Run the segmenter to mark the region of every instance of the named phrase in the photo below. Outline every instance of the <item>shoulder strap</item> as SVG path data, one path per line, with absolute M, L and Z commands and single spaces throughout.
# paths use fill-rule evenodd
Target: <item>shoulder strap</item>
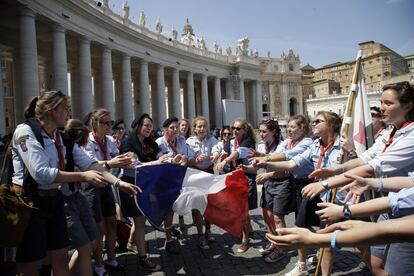
M 39 122 L 36 118 L 27 118 L 24 123 L 30 126 L 32 130 L 33 131 L 36 138 L 38 140 L 42 146 L 43 147 L 44 147 L 44 143 L 43 138 L 41 134 L 41 126 Z
M 65 171 L 73 172 L 74 170 L 74 164 L 73 151 L 74 145 L 75 143 L 73 138 L 69 135 L 68 134 L 61 131 L 59 131 L 66 149 L 66 162 Z M 69 185 L 70 190 L 73 192 L 75 191 L 75 187 L 73 182 L 70 182 Z
M 74 141 L 69 135 L 60 131 L 60 134 L 61 136 L 66 149 L 66 162 L 65 171 L 74 171 L 74 165 L 73 150 L 75 142 Z
M 25 171 L 24 175 L 23 186 L 24 194 L 28 196 L 36 196 L 38 193 L 38 189 L 36 181 L 35 181 L 26 168 Z M 36 138 L 42 146 L 44 149 L 44 143 L 43 138 L 41 134 L 41 126 L 39 122 L 36 118 L 29 118 L 24 121 L 24 123 L 30 126 Z
M 12 181 L 12 177 L 14 172 L 13 168 L 12 153 L 12 142 L 10 141 L 6 147 L 6 151 L 4 157 L 2 166 L 1 171 L 1 175 L 0 184 L 6 184 L 11 185 Z

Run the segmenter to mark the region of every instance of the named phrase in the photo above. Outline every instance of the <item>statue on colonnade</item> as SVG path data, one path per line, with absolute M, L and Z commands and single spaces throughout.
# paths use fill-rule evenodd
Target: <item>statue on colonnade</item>
M 159 16 L 156 21 L 156 25 L 155 29 L 156 27 L 156 32 L 159 34 L 161 34 L 163 29 L 163 27 L 160 21 L 160 20 Z
M 236 50 L 236 55 L 239 56 L 248 56 L 248 52 L 249 40 L 247 36 L 238 40 L 238 44 Z
M 142 12 L 141 10 L 139 20 L 139 24 L 141 27 L 145 27 L 146 21 L 146 17 L 143 10 Z
M 130 6 L 129 6 L 127 1 L 126 0 L 123 4 L 123 16 L 122 14 L 123 19 L 128 19 L 129 17 Z

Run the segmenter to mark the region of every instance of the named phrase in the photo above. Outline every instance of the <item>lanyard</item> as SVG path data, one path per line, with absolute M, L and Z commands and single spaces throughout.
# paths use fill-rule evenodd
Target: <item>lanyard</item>
M 334 142 L 332 139 L 326 146 L 322 145 L 322 142 L 320 145 L 320 153 L 317 165 L 316 164 L 316 169 L 319 169 L 321 167 L 323 158 L 326 152 L 331 149 L 334 143 Z
M 100 140 L 97 136 L 95 132 L 93 132 L 93 136 L 101 151 L 103 155 L 103 160 L 108 160 L 109 158 L 108 159 L 107 147 L 107 143 L 106 136 L 104 136 L 103 142 L 102 144 Z

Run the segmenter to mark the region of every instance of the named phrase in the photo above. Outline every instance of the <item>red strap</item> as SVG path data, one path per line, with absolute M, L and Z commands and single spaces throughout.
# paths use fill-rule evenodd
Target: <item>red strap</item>
M 295 147 L 303 140 L 304 136 L 301 136 L 299 139 L 295 140 L 295 141 L 291 139 L 288 143 L 288 148 L 289 150 L 294 148 Z
M 317 165 L 316 164 L 316 169 L 322 168 L 321 167 L 323 158 L 326 152 L 331 149 L 334 143 L 334 142 L 332 139 L 331 142 L 330 140 L 326 146 L 325 146 L 320 143 L 320 153 Z M 322 142 L 321 140 L 320 142 Z
M 43 131 L 44 131 L 54 144 L 56 148 L 58 154 L 59 162 L 59 168 L 60 170 L 64 170 L 65 168 L 65 161 L 64 157 L 63 150 L 60 139 L 60 135 L 59 133 L 55 133 L 56 137 L 56 139 L 52 136 L 54 135 L 50 133 L 42 126 Z
M 268 146 L 266 142 L 265 145 L 265 153 L 268 154 L 269 154 L 272 148 L 274 147 L 274 143 L 272 143 L 272 144 Z
M 173 152 L 173 156 L 176 156 L 177 152 L 175 144 L 176 142 L 176 141 L 175 139 L 173 143 L 171 143 L 167 138 L 166 136 L 165 138 L 169 146 L 172 150 Z
M 389 146 L 393 143 L 394 136 L 397 130 L 403 129 L 404 128 L 412 123 L 412 121 L 406 121 L 401 127 L 397 129 L 394 125 L 394 127 L 390 134 L 388 139 L 383 150 L 383 152 L 385 152 Z
M 93 136 L 101 151 L 104 157 L 103 161 L 104 160 L 109 160 L 107 150 L 107 143 L 106 136 L 104 136 L 103 142 L 102 144 L 100 140 L 97 136 L 95 132 L 92 132 Z

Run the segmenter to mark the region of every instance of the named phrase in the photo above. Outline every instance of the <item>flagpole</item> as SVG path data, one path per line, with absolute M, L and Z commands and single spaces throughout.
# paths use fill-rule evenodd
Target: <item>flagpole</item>
M 358 85 L 360 68 L 362 57 L 362 55 L 358 55 L 358 57 L 355 63 L 354 71 L 351 86 L 349 97 L 348 96 L 347 109 L 344 118 L 344 125 L 341 131 L 341 136 L 348 137 L 349 130 L 351 122 L 351 117 L 353 113 L 354 106 L 356 97 L 359 89 Z M 320 253 L 318 256 L 318 260 L 314 276 L 319 276 L 319 271 L 321 267 L 321 263 L 323 256 L 324 252 L 324 248 L 320 248 Z M 339 158 L 339 165 L 344 163 L 345 154 L 343 150 L 341 150 Z M 335 202 L 337 191 L 337 187 L 332 190 L 331 204 Z

